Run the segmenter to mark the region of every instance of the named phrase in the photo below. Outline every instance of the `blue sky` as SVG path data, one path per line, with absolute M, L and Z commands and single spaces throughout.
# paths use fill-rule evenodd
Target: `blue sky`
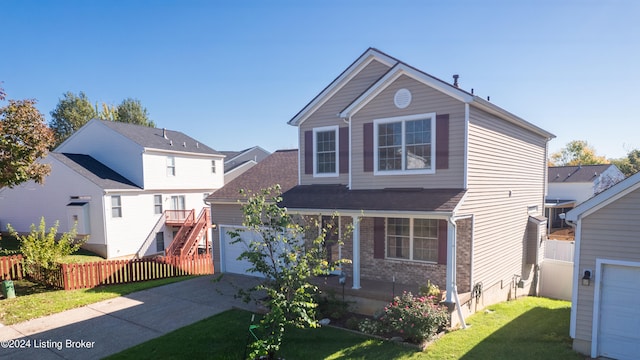
M 557 135 L 549 147 L 553 153 L 572 140 L 587 140 L 599 154 L 611 158 L 623 157 L 630 149 L 640 148 L 637 107 L 640 103 L 640 2 L 635 0 L 517 1 L 375 1 L 324 0 L 320 1 L 202 1 L 124 0 L 65 1 L 1 0 L 0 5 L 0 80 L 10 99 L 35 98 L 46 120 L 64 93 L 84 91 L 93 102 L 116 104 L 128 97 L 140 99 L 157 126 L 182 131 L 218 150 L 238 150 L 258 145 L 270 151 L 297 147 L 296 129 L 286 122 L 369 47 L 374 47 L 432 75 L 451 82 L 453 74 L 460 74 L 460 87 L 487 98 L 495 104 Z

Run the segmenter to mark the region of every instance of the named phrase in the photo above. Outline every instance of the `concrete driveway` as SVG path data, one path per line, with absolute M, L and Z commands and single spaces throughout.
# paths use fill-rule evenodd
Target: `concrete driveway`
M 204 276 L 138 292 L 48 316 L 9 326 L 0 327 L 0 359 L 99 359 L 165 334 L 185 326 L 235 307 L 256 311 L 255 304 L 248 304 L 234 298 L 238 288 L 248 288 L 256 284 L 258 280 L 246 276 L 226 274 L 219 283 L 213 281 L 218 275 Z

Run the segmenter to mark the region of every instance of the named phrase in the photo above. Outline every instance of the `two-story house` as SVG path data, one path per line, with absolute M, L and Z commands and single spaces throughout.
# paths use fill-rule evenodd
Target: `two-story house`
M 338 252 L 341 257 L 352 260 L 345 268 L 351 288 L 366 290 L 365 280 L 371 280 L 372 287 L 381 282 L 422 285 L 430 281 L 446 291 L 446 301 L 457 306 L 459 315 L 514 296 L 535 293 L 540 246 L 545 234 L 544 202 L 545 196 L 547 145 L 553 134 L 459 87 L 457 83 L 449 84 L 371 47 L 294 116 L 288 123 L 299 128 L 299 185 L 284 193 L 282 203 L 290 212 L 317 217 L 322 221 L 337 213 L 341 230 L 348 225 L 352 229 Z
M 8 222 L 19 232 L 28 232 L 31 224 L 38 224 L 42 216 L 50 226 L 59 221 L 59 232 L 67 232 L 77 223 L 78 234 L 90 236 L 84 247 L 106 258 L 142 256 L 160 253 L 182 254 L 197 251 L 197 246 L 209 247 L 210 223 L 208 206 L 204 202 L 204 198 L 223 185 L 223 155 L 181 132 L 94 119 L 78 130 L 42 161 L 51 165 L 52 170 L 44 185 L 29 182 L 13 188 L 0 188 L 0 222 L 4 228 Z
M 548 190 L 545 203 L 545 216 L 549 219 L 548 230 L 550 237 L 555 230 L 561 230 L 569 227 L 564 220 L 565 214 L 571 209 L 625 179 L 625 175 L 613 164 L 600 164 L 596 165 L 560 166 L 548 167 Z M 566 231 L 558 231 L 559 237 L 562 238 Z

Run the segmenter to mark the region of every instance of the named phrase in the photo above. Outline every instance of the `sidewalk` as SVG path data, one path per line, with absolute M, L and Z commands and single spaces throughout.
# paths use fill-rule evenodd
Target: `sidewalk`
M 247 288 L 256 284 L 258 280 L 246 276 L 226 274 L 220 282 L 211 281 L 218 275 L 204 276 L 163 286 L 145 290 L 52 315 L 0 328 L 0 359 L 100 359 L 211 316 L 236 307 L 252 311 L 256 310 L 254 304 L 247 304 L 238 299 L 234 299 L 238 287 Z

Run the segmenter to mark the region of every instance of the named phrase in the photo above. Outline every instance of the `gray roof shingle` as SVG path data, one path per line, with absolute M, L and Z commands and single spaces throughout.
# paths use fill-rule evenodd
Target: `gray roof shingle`
M 601 174 L 609 168 L 615 165 L 609 164 L 601 164 L 597 165 L 566 166 L 550 167 L 548 169 L 548 183 L 587 182 L 592 182 L 596 180 L 600 174 Z
M 52 152 L 48 155 L 53 157 L 71 169 L 103 189 L 134 190 L 141 190 L 138 186 L 110 168 L 88 155 L 80 154 L 73 154 Z
M 298 177 L 298 150 L 277 150 L 254 166 L 206 198 L 206 201 L 214 203 L 219 202 L 237 202 L 245 199 L 245 197 L 239 193 L 241 189 L 255 193 L 263 189 L 274 185 L 279 184 L 283 193 L 297 185 Z
M 410 189 L 349 190 L 345 185 L 299 185 L 282 194 L 283 200 L 279 205 L 292 209 L 305 209 L 342 210 L 427 212 L 452 212 L 462 199 L 465 193 L 465 189 L 424 189 L 420 188 Z
M 165 129 L 149 127 L 126 123 L 110 121 L 98 120 L 106 126 L 146 148 L 174 151 L 190 152 L 195 153 L 221 155 L 221 153 L 190 137 L 181 132 Z

